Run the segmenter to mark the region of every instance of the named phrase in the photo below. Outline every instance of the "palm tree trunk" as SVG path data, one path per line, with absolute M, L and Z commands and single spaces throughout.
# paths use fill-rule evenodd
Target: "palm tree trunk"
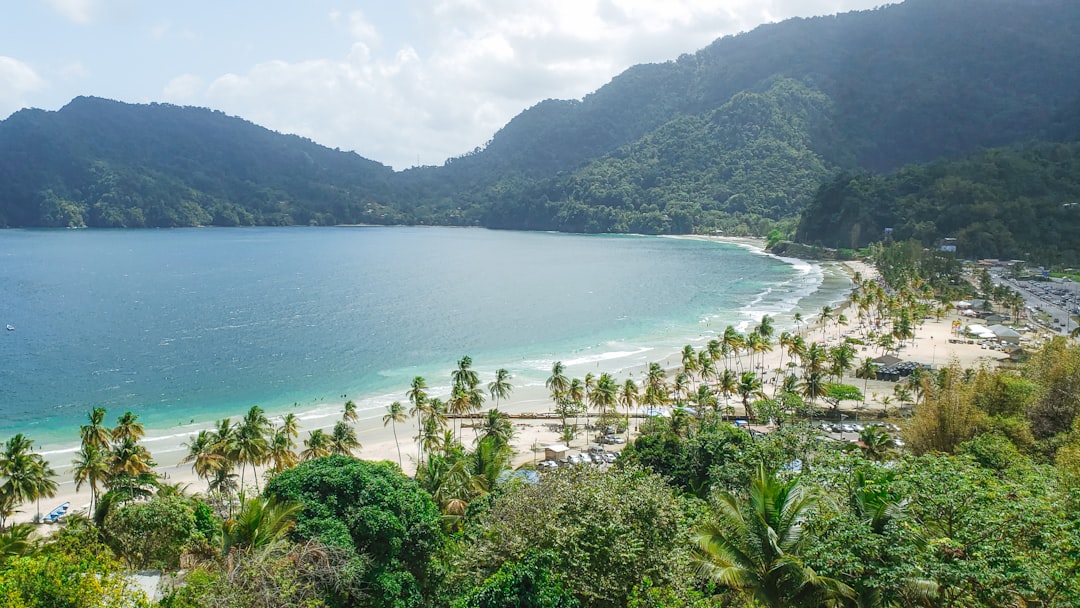
M 392 428 L 395 440 L 396 447 L 399 458 L 399 468 L 403 468 L 402 458 L 401 454 L 400 445 L 396 433 L 396 421 L 392 421 Z

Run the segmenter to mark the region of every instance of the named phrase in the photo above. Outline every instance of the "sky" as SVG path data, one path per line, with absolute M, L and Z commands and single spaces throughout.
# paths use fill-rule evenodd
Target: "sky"
M 399 170 L 418 165 L 435 165 L 483 146 L 511 118 L 544 99 L 580 99 L 634 64 L 670 61 L 704 47 L 720 37 L 784 19 L 874 8 L 887 0 L 231 0 L 167 2 L 139 0 L 0 0 L 0 120 L 25 106 L 56 111 L 76 96 L 90 95 L 134 103 L 161 102 L 218 109 L 277 131 L 301 135 L 328 147 L 350 150 Z

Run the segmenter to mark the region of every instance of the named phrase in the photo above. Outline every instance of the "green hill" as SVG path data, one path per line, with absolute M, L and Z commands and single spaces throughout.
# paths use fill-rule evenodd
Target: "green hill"
M 574 231 L 663 233 L 717 230 L 761 234 L 778 225 L 790 227 L 821 186 L 841 171 L 881 173 L 913 163 L 962 158 L 985 148 L 1042 140 L 1064 142 L 1080 138 L 1080 5 L 1070 0 L 910 0 L 900 5 L 827 17 L 789 20 L 718 40 L 704 49 L 665 63 L 634 66 L 582 100 L 547 100 L 519 114 L 482 147 L 442 165 L 399 172 L 356 155 L 328 149 L 298 137 L 278 134 L 220 112 L 160 104 L 134 105 L 81 97 L 55 113 L 24 109 L 0 124 L 0 226 L 161 226 L 261 224 L 428 223 Z

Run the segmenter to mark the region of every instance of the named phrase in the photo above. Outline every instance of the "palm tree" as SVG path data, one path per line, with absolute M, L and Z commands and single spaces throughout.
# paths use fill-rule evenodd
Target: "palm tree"
M 128 411 L 118 418 L 116 427 L 112 429 L 111 433 L 112 441 L 119 442 L 130 439 L 136 441 L 140 440 L 146 435 L 142 423 L 137 421 L 138 416 Z
M 775 330 L 772 318 L 767 315 L 764 315 L 761 320 L 760 324 L 754 330 L 758 335 L 767 340 L 771 339 L 773 337 Z
M 554 361 L 551 374 L 544 384 L 550 392 L 552 399 L 556 406 L 560 405 L 561 401 L 565 398 L 565 393 L 570 389 L 570 381 L 565 375 L 565 369 L 561 361 Z
M 472 407 L 469 392 L 466 386 L 455 384 L 452 389 L 450 398 L 447 404 L 447 412 L 455 417 L 455 420 L 458 427 L 458 436 L 460 440 L 460 417 L 470 412 Z
M 872 460 L 882 460 L 891 452 L 893 440 L 884 430 L 877 426 L 867 426 L 860 433 L 859 438 L 863 445 L 862 449 L 865 455 Z
M 106 427 L 102 425 L 106 414 L 106 409 L 103 407 L 94 407 L 88 415 L 88 420 L 89 424 L 80 427 L 80 435 L 82 445 L 94 445 L 102 450 L 108 450 L 111 439 L 111 431 Z
M 820 314 L 820 321 L 822 324 L 822 339 L 824 340 L 825 336 L 825 332 L 828 324 L 828 321 L 832 319 L 833 310 L 831 306 L 826 305 L 822 307 Z
M 223 550 L 225 554 L 237 551 L 257 552 L 285 538 L 294 525 L 296 516 L 303 508 L 302 504 L 278 500 L 274 498 L 255 497 L 244 501 L 241 511 L 223 523 L 222 528 Z
M 356 423 L 359 419 L 357 406 L 355 402 L 351 400 L 347 400 L 344 405 L 342 420 L 348 423 Z
M 862 362 L 856 370 L 856 377 L 864 379 L 863 402 L 863 406 L 865 408 L 868 383 L 869 379 L 876 377 L 877 366 L 870 357 L 865 357 Z
M 410 389 L 406 394 L 411 404 L 409 415 L 417 418 L 418 433 L 417 437 L 418 441 L 418 450 L 417 463 L 422 462 L 422 443 L 420 440 L 423 430 L 424 422 L 424 411 L 427 399 L 427 387 L 425 379 L 419 376 L 415 376 L 411 383 Z
M 295 440 L 299 435 L 299 419 L 295 413 L 287 413 L 282 419 L 282 426 L 281 428 L 288 437 Z
M 657 363 L 654 362 L 649 364 L 644 389 L 644 395 L 641 401 L 642 403 L 651 407 L 658 407 L 667 403 L 668 399 L 668 389 L 666 381 L 666 371 Z
M 315 429 L 309 432 L 309 438 L 304 441 L 305 448 L 300 454 L 301 460 L 306 461 L 327 456 L 331 453 L 330 450 L 331 438 L 321 429 Z
M 269 460 L 272 464 L 272 472 L 279 473 L 293 467 L 299 462 L 298 457 L 295 451 L 296 445 L 292 435 L 291 436 L 286 426 L 282 426 L 274 429 L 272 436 L 269 442 L 269 447 L 267 455 Z
M 627 378 L 624 383 L 621 389 L 618 397 L 620 404 L 626 408 L 626 431 L 628 437 L 630 428 L 629 419 L 631 411 L 638 403 L 638 388 L 632 379 Z
M 803 321 L 803 317 L 800 311 L 793 314 L 793 322 L 795 323 L 797 332 L 800 332 L 800 326 Z
M 109 477 L 107 484 L 111 490 L 120 490 L 123 495 L 123 501 L 149 495 L 148 486 L 153 486 L 156 482 L 156 476 L 153 472 L 153 467 L 157 465 L 153 460 L 149 451 L 130 434 L 125 434 L 122 439 L 115 443 L 107 461 L 109 468 Z
M 753 371 L 744 371 L 740 377 L 737 389 L 742 399 L 745 413 L 748 419 L 752 420 L 756 418 L 753 408 L 749 400 L 751 396 L 758 397 L 762 397 L 762 383 L 760 378 Z
M 496 400 L 496 408 L 497 410 L 501 399 L 505 398 L 509 398 L 513 390 L 513 387 L 510 382 L 512 376 L 509 371 L 503 368 L 498 368 L 495 373 L 495 379 L 489 383 L 487 388 L 492 399 Z
M 268 438 L 272 430 L 271 424 L 260 406 L 255 405 L 250 408 L 237 429 L 236 442 L 236 451 L 241 470 L 241 484 L 243 488 L 244 482 L 245 465 L 250 464 L 252 469 L 257 493 L 259 489 L 258 484 L 257 466 L 266 462 L 269 445 Z
M 471 368 L 472 360 L 470 356 L 466 355 L 461 358 L 457 363 L 457 367 L 452 373 L 452 380 L 454 385 L 466 388 L 475 388 L 479 383 L 479 378 L 477 372 Z
M 692 345 L 688 344 L 683 347 L 681 355 L 681 360 L 683 371 L 694 386 L 691 390 L 696 390 L 696 383 L 693 382 L 694 376 L 700 372 L 698 357 Z
M 716 390 L 720 392 L 725 398 L 725 409 L 730 405 L 729 400 L 731 395 L 738 391 L 738 376 L 732 370 L 725 368 L 722 374 L 718 377 L 716 385 Z
M 108 474 L 107 451 L 93 443 L 86 443 L 80 449 L 72 463 L 76 491 L 79 491 L 84 483 L 88 483 L 91 490 L 90 512 L 92 513 L 97 502 L 99 484 L 104 482 Z
M 211 479 L 219 471 L 228 467 L 226 456 L 218 450 L 218 445 L 214 433 L 206 430 L 202 430 L 187 443 L 181 444 L 188 448 L 188 452 L 178 464 L 192 463 L 192 471 L 200 478 L 209 483 Z
M 725 491 L 720 497 L 715 519 L 696 528 L 693 561 L 697 564 L 699 574 L 711 581 L 744 593 L 754 602 L 770 608 L 812 604 L 810 598 L 834 600 L 854 597 L 851 588 L 836 580 L 821 576 L 804 564 L 799 554 L 806 542 L 803 525 L 817 501 L 816 497 L 804 490 L 798 477 L 784 483 L 760 463 L 751 481 L 748 494 L 744 499 Z
M 508 416 L 497 409 L 490 409 L 486 414 L 482 421 L 480 429 L 480 433 L 477 440 L 477 445 L 485 441 L 489 442 L 496 448 L 509 447 L 516 434 L 513 424 Z
M 333 428 L 330 438 L 330 445 L 329 447 L 331 454 L 347 456 L 352 456 L 354 451 L 362 447 L 356 435 L 355 429 L 343 421 L 339 421 Z
M 407 415 L 404 407 L 399 401 L 395 401 L 388 405 L 386 409 L 387 413 L 382 418 L 384 426 L 391 425 L 399 458 L 399 468 L 403 468 L 403 464 L 400 447 L 396 433 L 396 424 L 405 422 Z

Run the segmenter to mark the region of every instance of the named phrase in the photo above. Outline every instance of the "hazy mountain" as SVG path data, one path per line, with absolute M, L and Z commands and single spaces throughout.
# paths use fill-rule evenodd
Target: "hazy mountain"
M 779 223 L 790 225 L 821 186 L 841 170 L 884 172 L 912 163 L 964 157 L 983 148 L 1037 140 L 1070 141 L 1080 134 L 1080 3 L 1070 0 L 910 0 L 900 5 L 830 17 L 790 20 L 718 40 L 706 48 L 662 64 L 635 66 L 580 101 L 548 100 L 522 112 L 475 152 L 434 167 L 397 172 L 353 154 L 329 150 L 301 138 L 277 134 L 219 112 L 157 104 L 139 106 L 81 97 L 56 113 L 24 109 L 0 124 L 0 225 L 165 225 L 277 223 L 439 223 L 579 231 L 681 232 L 716 229 L 760 233 Z

